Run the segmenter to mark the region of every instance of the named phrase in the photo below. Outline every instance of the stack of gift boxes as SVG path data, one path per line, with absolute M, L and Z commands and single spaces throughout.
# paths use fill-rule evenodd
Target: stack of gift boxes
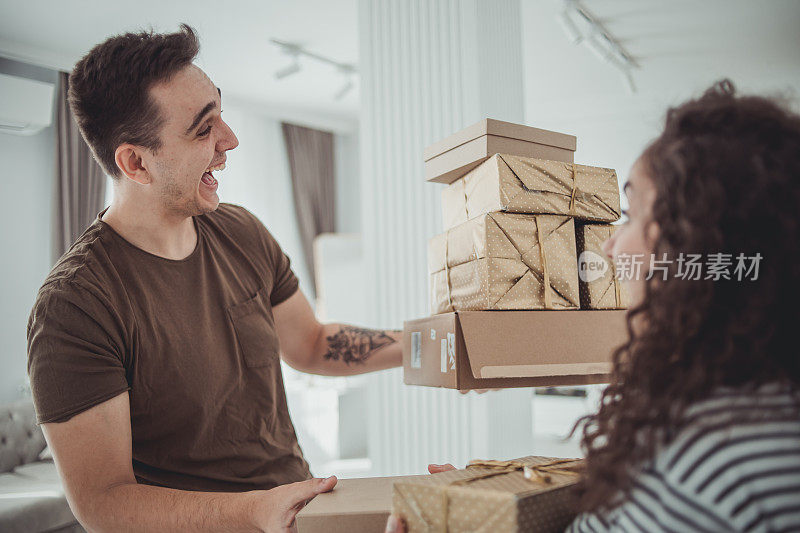
M 529 328 L 544 327 L 551 332 L 555 323 L 586 338 L 606 335 L 606 344 L 600 343 L 598 358 L 608 362 L 612 345 L 621 344 L 620 312 L 606 316 L 579 314 L 563 319 L 530 311 L 618 310 L 627 308 L 627 296 L 601 246 L 612 235 L 621 212 L 617 173 L 612 169 L 574 164 L 575 136 L 487 119 L 426 149 L 426 179 L 446 185 L 442 191 L 443 232 L 428 242 L 428 269 L 430 280 L 430 303 L 432 315 L 453 313 L 452 344 L 443 338 L 440 346 L 431 342 L 448 325 L 429 319 L 406 322 L 408 361 L 405 383 L 446 386 L 443 382 L 427 382 L 421 374 L 423 353 L 441 347 L 440 371 L 454 370 L 459 337 L 466 336 L 462 350 L 466 354 L 470 348 L 464 320 L 523 325 L 527 332 L 514 328 L 523 344 L 540 342 L 550 358 L 531 373 L 522 356 L 515 358 L 517 370 L 504 374 L 496 369 L 510 365 L 491 365 L 484 355 L 469 355 L 470 370 L 474 378 L 537 377 L 538 381 L 513 381 L 509 386 L 540 385 L 599 382 L 609 367 L 590 369 L 592 357 L 579 361 L 583 346 L 566 337 L 563 349 L 539 337 Z M 475 333 L 483 337 L 484 351 L 491 348 L 491 328 Z M 494 345 L 499 353 L 516 349 L 499 338 Z M 615 336 L 609 337 L 605 327 L 607 320 L 615 323 Z M 491 314 L 487 311 L 525 311 L 524 315 Z M 596 379 L 574 380 L 579 375 L 594 375 Z M 456 379 L 454 388 L 471 388 Z M 479 317 L 465 314 L 472 311 L 485 313 Z
M 431 316 L 405 322 L 403 338 L 404 382 L 410 384 L 460 389 L 587 384 L 607 382 L 613 349 L 624 342 L 626 296 L 600 246 L 609 238 L 620 215 L 619 189 L 615 170 L 572 163 L 577 140 L 573 136 L 487 119 L 426 149 L 426 179 L 446 184 L 442 192 L 443 231 L 428 242 Z M 582 461 L 531 456 L 509 461 L 474 461 L 464 469 L 423 476 L 345 481 L 332 495 L 319 495 L 297 518 L 299 532 L 382 530 L 390 509 L 403 520 L 409 533 L 436 531 L 549 532 L 563 531 L 575 515 L 573 487 L 580 477 Z
M 620 218 L 620 201 L 616 171 L 609 169 L 508 154 L 496 154 L 447 186 L 442 192 L 442 209 L 445 232 L 430 239 L 428 252 L 432 313 L 468 310 L 601 309 L 618 309 L 626 307 L 611 264 L 601 278 L 590 279 L 586 259 L 595 257 L 584 253 L 588 250 L 603 259 L 600 246 L 614 228 L 611 224 Z M 582 253 L 584 276 L 579 276 L 579 258 Z

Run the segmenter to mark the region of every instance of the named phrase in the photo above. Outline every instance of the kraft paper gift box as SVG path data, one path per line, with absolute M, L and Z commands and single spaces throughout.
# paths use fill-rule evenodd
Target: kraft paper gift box
M 617 278 L 614 263 L 602 250 L 602 244 L 609 239 L 617 231 L 618 227 L 607 224 L 577 224 L 576 229 L 576 242 L 578 257 L 580 304 L 581 309 L 626 309 L 630 304 L 630 299 L 626 286 Z
M 551 215 L 527 215 L 500 213 L 491 213 L 471 220 L 429 240 L 429 268 L 431 291 L 431 309 L 433 314 L 464 310 L 548 309 L 562 310 L 579 308 L 579 295 L 574 223 L 570 217 Z
M 462 176 L 494 154 L 503 153 L 573 163 L 576 146 L 576 136 L 490 119 L 485 119 L 427 147 L 424 152 L 424 172 L 427 181 L 442 183 L 451 183 Z
M 624 310 L 589 310 L 559 311 L 537 310 L 533 311 L 464 311 L 434 315 L 405 322 L 402 336 L 403 380 L 405 384 L 438 387 L 460 390 L 579 385 L 608 383 L 613 366 L 612 357 L 614 349 L 625 342 L 627 335 Z
M 296 518 L 297 533 L 349 533 L 353 532 L 374 533 L 383 533 L 391 510 L 393 483 L 400 481 L 409 481 L 426 476 L 398 476 L 388 477 L 340 479 L 333 491 L 316 496 L 298 514 Z
M 576 499 L 573 486 L 579 481 L 582 460 L 560 460 L 542 457 L 527 457 L 511 461 L 474 461 L 465 469 L 436 474 L 394 484 L 392 512 L 405 520 L 408 533 L 463 532 L 502 533 L 531 532 L 562 532 L 576 516 Z
M 569 215 L 579 220 L 609 222 L 617 221 L 620 216 L 620 198 L 616 172 L 611 169 L 503 154 L 497 154 L 442 190 L 442 206 L 444 230 L 482 214 L 499 211 L 516 213 Z

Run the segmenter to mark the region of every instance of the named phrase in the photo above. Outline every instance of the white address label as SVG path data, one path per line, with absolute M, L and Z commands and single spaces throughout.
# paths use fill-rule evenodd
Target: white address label
M 448 370 L 448 358 L 447 339 L 443 338 L 440 344 L 440 368 L 442 373 L 446 373 Z
M 411 332 L 411 360 L 410 364 L 412 369 L 413 368 L 417 369 L 421 368 L 421 332 Z
M 447 333 L 448 353 L 448 357 L 450 369 L 454 370 L 456 369 L 455 352 L 455 333 Z

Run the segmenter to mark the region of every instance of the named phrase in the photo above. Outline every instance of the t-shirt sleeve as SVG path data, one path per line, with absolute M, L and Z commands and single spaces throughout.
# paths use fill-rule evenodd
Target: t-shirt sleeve
M 282 250 L 275 239 L 270 234 L 270 238 L 273 248 L 272 252 L 274 272 L 274 282 L 270 296 L 270 302 L 273 307 L 281 303 L 290 297 L 298 290 L 299 282 L 296 276 L 291 268 L 290 259 Z
M 28 370 L 38 423 L 63 422 L 88 409 L 130 389 L 123 360 L 123 332 L 121 323 L 111 307 L 102 297 L 77 284 L 64 282 L 44 286 L 40 291 L 28 322 Z

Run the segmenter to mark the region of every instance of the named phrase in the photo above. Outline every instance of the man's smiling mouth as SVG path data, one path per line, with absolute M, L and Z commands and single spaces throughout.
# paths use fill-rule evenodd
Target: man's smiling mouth
M 207 185 L 212 186 L 216 185 L 218 181 L 214 177 L 212 173 L 215 171 L 219 171 L 224 170 L 226 166 L 224 162 L 214 166 L 212 166 L 206 169 L 201 179 L 201 181 Z

